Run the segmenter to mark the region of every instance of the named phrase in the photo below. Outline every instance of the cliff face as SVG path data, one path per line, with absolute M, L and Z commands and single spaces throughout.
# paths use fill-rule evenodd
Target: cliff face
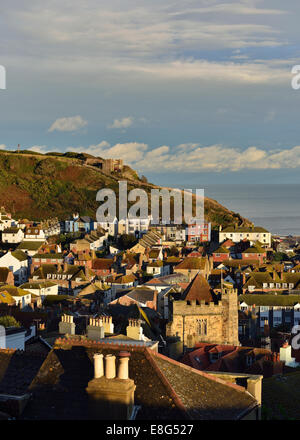
M 17 218 L 24 218 L 40 220 L 54 216 L 63 219 L 75 211 L 83 215 L 94 217 L 99 204 L 96 200 L 96 192 L 102 188 L 111 188 L 118 194 L 118 180 L 128 180 L 128 190 L 140 186 L 148 192 L 157 186 L 146 182 L 145 178 L 139 179 L 137 172 L 126 165 L 122 172 L 106 173 L 96 167 L 85 165 L 83 155 L 74 153 L 66 155 L 53 153 L 46 155 L 28 152 L 21 153 L 0 151 L 0 205 L 5 207 Z M 247 225 L 251 223 L 239 215 L 228 210 L 217 202 L 211 199 L 205 198 L 205 216 L 214 226 L 221 225 L 225 226 L 233 223 Z

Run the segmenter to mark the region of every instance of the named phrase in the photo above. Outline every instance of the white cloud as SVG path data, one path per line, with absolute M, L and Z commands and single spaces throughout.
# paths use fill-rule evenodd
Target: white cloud
M 35 145 L 29 148 L 26 149 L 39 153 L 44 154 L 45 154 L 49 152 L 54 151 L 54 150 L 50 148 L 45 145 L 39 146 L 40 145 Z
M 65 132 L 71 132 L 76 131 L 84 127 L 88 124 L 88 122 L 78 115 L 78 116 L 60 118 L 55 121 L 48 130 L 48 132 L 58 131 Z
M 115 119 L 112 124 L 108 126 L 108 128 L 115 129 L 124 129 L 129 127 L 133 124 L 134 120 L 134 118 L 132 117 L 125 117 L 121 119 Z
M 145 143 L 132 142 L 120 144 L 120 143 L 111 146 L 107 141 L 103 141 L 96 145 L 92 145 L 87 148 L 79 147 L 68 147 L 68 151 L 72 151 L 85 152 L 97 156 L 105 158 L 122 158 L 126 163 L 130 164 L 143 159 L 145 153 L 148 147 Z
M 253 84 L 269 84 L 271 87 L 275 83 L 279 83 L 284 82 L 288 85 L 291 77 L 289 69 L 273 65 L 269 61 L 266 65 L 259 62 L 238 63 L 230 62 L 219 62 L 200 60 L 182 60 L 163 63 L 157 63 L 133 65 L 126 65 L 125 63 L 119 66 L 119 71 L 130 72 L 136 72 L 168 79 L 198 79 L 211 82 L 215 81 L 222 82 Z
M 151 149 L 147 144 L 136 142 L 120 143 L 112 145 L 106 141 L 103 141 L 98 144 L 87 147 L 68 147 L 67 151 L 85 152 L 93 155 L 105 158 L 119 158 L 123 159 L 125 163 L 132 166 L 139 172 L 149 172 L 153 173 L 170 172 L 220 172 L 224 171 L 233 172 L 237 172 L 242 170 L 295 169 L 300 168 L 300 146 L 296 146 L 284 149 L 274 149 L 270 150 L 262 147 L 251 146 L 244 150 L 238 147 L 231 147 L 219 144 L 206 146 L 203 146 L 197 143 L 187 143 L 172 147 L 164 145 Z M 44 153 L 56 150 L 45 146 L 33 146 L 29 149 L 33 151 Z
M 269 150 L 254 146 L 252 146 L 244 150 L 237 147 L 230 147 L 218 144 L 207 146 L 202 146 L 198 144 L 181 144 L 176 147 L 162 146 L 150 150 L 147 144 L 134 142 L 130 143 L 118 144 L 112 146 L 105 141 L 97 145 L 91 146 L 87 148 L 78 147 L 75 151 L 87 152 L 94 155 L 109 158 L 122 158 L 128 164 L 134 167 L 139 171 L 144 172 L 191 172 L 210 171 L 214 172 L 231 171 L 235 172 L 248 169 L 255 170 L 261 170 L 287 168 L 300 168 L 300 146 L 296 146 L 285 150 Z M 69 150 L 75 150 L 70 147 Z

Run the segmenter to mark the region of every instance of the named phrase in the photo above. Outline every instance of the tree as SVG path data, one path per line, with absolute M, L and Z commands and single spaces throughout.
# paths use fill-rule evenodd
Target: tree
M 123 234 L 118 238 L 117 243 L 117 245 L 120 249 L 125 250 L 130 248 L 134 246 L 137 242 L 135 235 L 131 234 Z
M 21 325 L 13 316 L 7 315 L 6 316 L 0 317 L 0 325 L 6 327 L 4 328 L 13 327 L 20 327 Z
M 168 251 L 169 256 L 173 256 L 177 257 L 179 256 L 179 252 L 176 246 L 172 246 Z
M 289 258 L 287 254 L 283 252 L 275 252 L 273 255 L 273 261 L 284 261 L 289 260 Z

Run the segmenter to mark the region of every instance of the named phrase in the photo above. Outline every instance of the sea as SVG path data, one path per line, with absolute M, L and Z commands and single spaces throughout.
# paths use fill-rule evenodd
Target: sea
M 227 208 L 251 220 L 255 225 L 264 227 L 274 234 L 284 236 L 292 235 L 295 236 L 300 236 L 300 184 L 217 184 L 203 186 L 205 196 L 214 199 Z M 195 188 L 194 185 L 185 185 L 186 188 Z

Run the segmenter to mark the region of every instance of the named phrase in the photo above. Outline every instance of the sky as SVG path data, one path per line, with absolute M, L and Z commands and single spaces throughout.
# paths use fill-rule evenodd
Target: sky
M 6 90 L 0 90 L 0 149 L 15 150 L 18 143 L 24 149 L 39 151 L 84 151 L 98 156 L 122 158 L 148 180 L 163 185 L 195 185 L 221 183 L 300 183 L 300 90 L 294 90 L 291 85 L 293 65 L 300 65 L 300 39 L 299 28 L 300 2 L 296 0 L 241 0 L 237 1 L 201 0 L 164 1 L 152 0 L 84 0 L 47 1 L 3 0 L 0 18 L 0 64 L 6 68 Z

